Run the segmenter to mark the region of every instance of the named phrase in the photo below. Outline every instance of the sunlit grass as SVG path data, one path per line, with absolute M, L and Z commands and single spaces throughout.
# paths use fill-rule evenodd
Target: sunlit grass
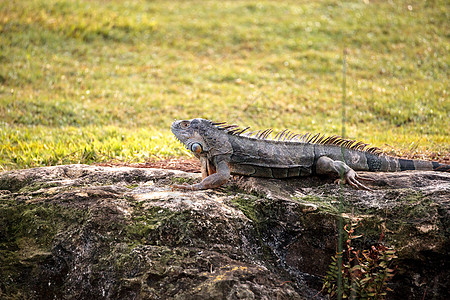
M 88 163 L 112 159 L 140 162 L 149 158 L 188 155 L 172 138 L 169 128 L 173 119 L 202 117 L 260 128 L 290 129 L 299 132 L 320 132 L 338 135 L 341 131 L 342 53 L 344 48 L 348 49 L 347 90 L 347 135 L 373 144 L 393 154 L 434 153 L 445 157 L 450 151 L 449 123 L 450 103 L 448 98 L 450 49 L 448 25 L 450 6 L 447 1 L 232 1 L 74 1 L 15 0 L 0 2 L 0 165 L 5 169 L 76 162 Z
M 189 155 L 186 149 L 180 145 L 166 132 L 143 129 L 119 129 L 115 126 L 106 126 L 102 128 L 91 126 L 81 128 L 77 127 L 51 128 L 40 126 L 17 128 L 13 131 L 2 130 L 0 153 L 1 160 L 0 164 L 5 169 L 12 168 L 16 166 L 31 167 L 46 165 L 52 165 L 72 163 L 88 163 L 115 160 L 129 163 L 176 155 Z

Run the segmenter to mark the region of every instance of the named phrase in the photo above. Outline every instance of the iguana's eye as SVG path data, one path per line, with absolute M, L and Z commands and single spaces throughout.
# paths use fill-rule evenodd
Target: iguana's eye
M 189 121 L 184 121 L 180 123 L 180 127 L 183 128 L 188 128 L 189 126 Z

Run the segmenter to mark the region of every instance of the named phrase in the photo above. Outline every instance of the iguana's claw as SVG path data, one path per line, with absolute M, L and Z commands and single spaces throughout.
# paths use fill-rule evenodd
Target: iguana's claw
M 357 175 L 355 171 L 351 170 L 349 170 L 344 176 L 343 182 L 344 184 L 347 183 L 351 186 L 356 189 L 360 189 L 365 190 L 372 191 L 374 190 L 364 185 L 357 180 L 371 181 L 375 181 L 373 179 L 365 178 L 358 175 Z M 341 182 L 341 179 L 339 179 L 335 181 L 337 182 Z
M 361 176 L 356 173 L 356 179 L 369 182 L 375 182 L 376 180 L 372 178 L 366 177 Z

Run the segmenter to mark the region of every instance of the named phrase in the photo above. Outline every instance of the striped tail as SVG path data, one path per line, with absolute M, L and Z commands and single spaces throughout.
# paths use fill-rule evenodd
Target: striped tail
M 413 170 L 425 170 L 445 172 L 450 172 L 450 165 L 444 164 L 438 163 L 440 162 L 430 161 L 417 160 L 407 159 L 403 159 L 399 158 L 401 159 L 397 159 L 398 163 L 398 171 Z
M 379 156 L 370 153 L 366 153 L 365 156 L 367 160 L 367 166 L 369 171 L 396 172 L 410 170 L 436 171 L 443 172 L 450 172 L 450 165 L 432 161 L 416 160 L 410 159 L 396 158 L 394 157 L 381 155 Z

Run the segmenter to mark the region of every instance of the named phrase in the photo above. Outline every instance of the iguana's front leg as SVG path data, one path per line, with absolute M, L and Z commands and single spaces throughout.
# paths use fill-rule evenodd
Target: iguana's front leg
M 373 181 L 370 179 L 364 178 L 358 175 L 355 171 L 342 161 L 336 161 L 326 156 L 322 156 L 317 160 L 316 169 L 316 174 L 328 174 L 333 173 L 343 177 L 344 183 L 347 183 L 353 187 L 357 189 L 373 190 L 368 187 L 360 183 L 358 180 L 362 180 Z
M 227 162 L 223 160 L 219 162 L 214 170 L 212 166 L 207 167 L 207 172 L 215 170 L 215 173 L 205 177 L 200 183 L 195 184 L 191 185 L 185 184 L 181 185 L 175 184 L 171 187 L 175 188 L 187 190 L 199 190 L 210 189 L 219 187 L 224 184 L 229 180 L 230 176 L 230 170 Z M 202 174 L 204 174 L 203 167 L 203 160 L 202 163 Z

